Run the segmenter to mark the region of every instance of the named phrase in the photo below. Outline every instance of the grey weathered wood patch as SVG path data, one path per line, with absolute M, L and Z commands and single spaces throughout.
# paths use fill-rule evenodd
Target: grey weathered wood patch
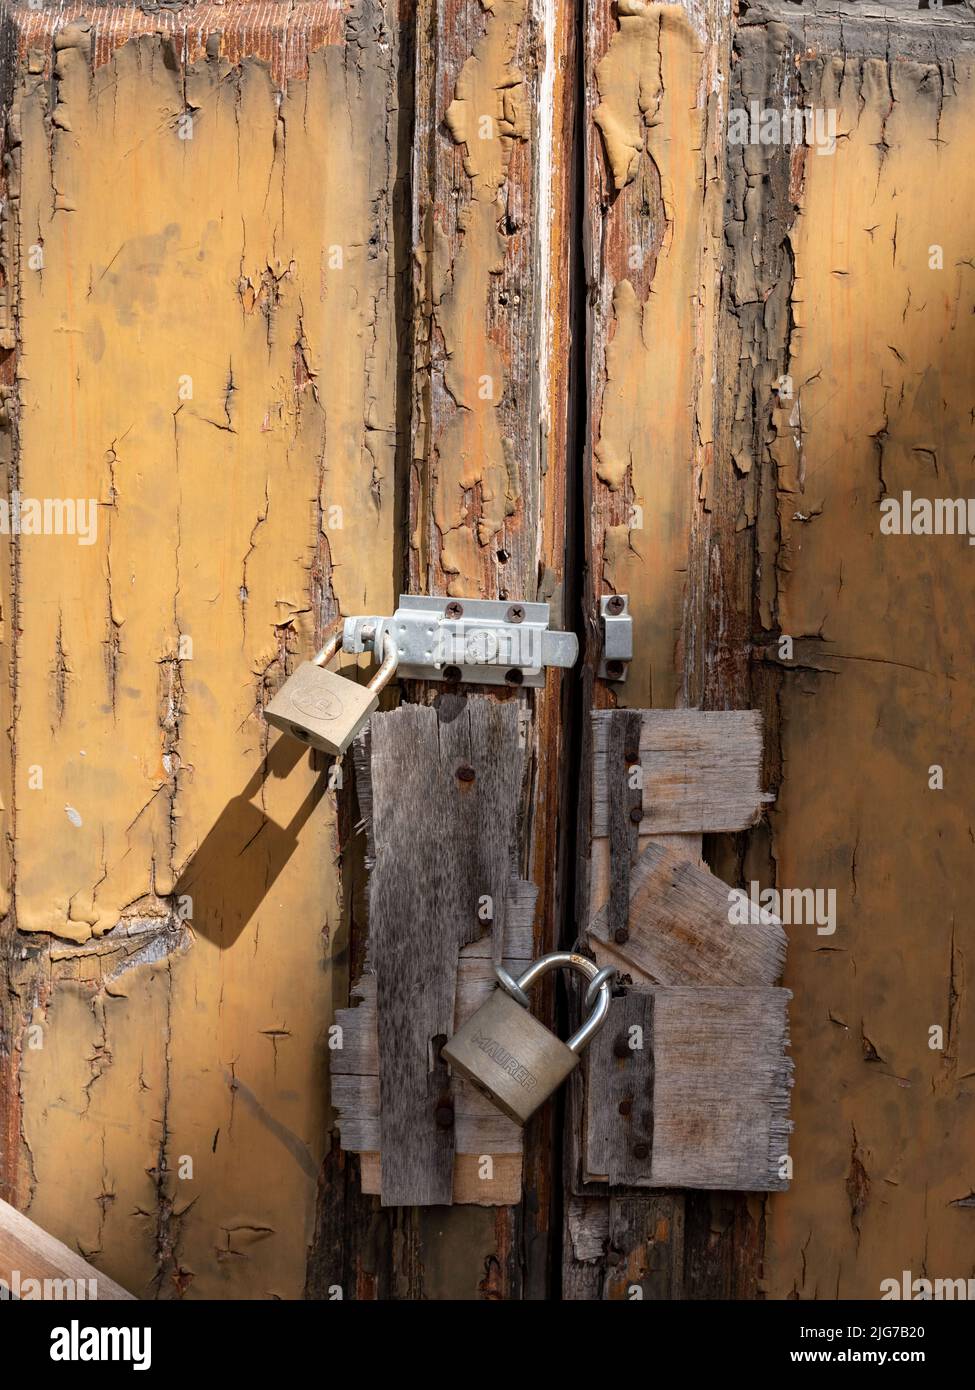
M 336 1022 L 342 1029 L 342 1046 L 331 1054 L 331 1096 L 336 1111 L 343 1150 L 368 1153 L 380 1151 L 379 1059 L 375 975 L 365 974 L 353 989 L 356 1006 L 336 1011 Z M 523 1132 L 459 1077 L 451 1083 L 454 1102 L 455 1152 L 462 1155 L 521 1154 Z M 483 1002 L 494 987 L 492 933 L 462 948 L 458 959 L 454 1032 Z M 522 880 L 511 881 L 506 918 L 503 964 L 517 975 L 532 956 L 532 924 L 537 887 Z
M 356 750 L 357 779 L 371 862 L 366 976 L 355 987 L 362 1001 L 357 1008 L 340 1011 L 344 1048 L 332 1054 L 333 1090 L 344 1148 L 365 1152 L 380 1150 L 383 1205 L 447 1204 L 452 1198 L 455 1153 L 520 1153 L 517 1129 L 467 1085 L 450 1081 L 438 1050 L 460 1020 L 475 1009 L 493 986 L 492 961 L 504 954 L 514 967 L 530 956 L 535 890 L 511 876 L 522 769 L 516 705 L 476 699 L 443 699 L 438 708 L 413 705 L 373 717 L 368 739 Z
M 787 1189 L 784 1167 L 792 1125 L 788 1117 L 793 1065 L 786 1053 L 789 1038 L 787 1005 L 792 993 L 785 989 L 706 989 L 677 988 L 654 991 L 654 1149 L 652 1175 L 654 1185 L 755 1191 Z
M 634 1015 L 652 1018 L 649 1041 L 652 1059 L 616 1060 L 603 1049 L 590 1049 L 586 1102 L 586 1180 L 665 1188 L 693 1188 L 750 1191 L 782 1190 L 789 1185 L 785 1167 L 791 1126 L 788 1116 L 793 1064 L 787 1054 L 788 1036 L 787 1005 L 791 992 L 780 988 L 674 988 L 658 988 L 635 997 L 653 1002 L 630 1006 Z M 633 1066 L 634 1094 L 652 1078 L 652 1131 L 639 1137 L 644 1162 L 637 1172 L 632 1153 L 633 1134 L 620 1125 L 620 1075 Z
M 625 944 L 618 945 L 609 904 L 599 911 L 590 926 L 590 936 L 613 946 L 614 951 L 654 982 L 666 985 L 772 985 L 781 975 L 785 961 L 787 941 L 784 929 L 776 917 L 745 902 L 735 914 L 747 917 L 747 921 L 731 923 L 731 888 L 723 881 L 669 847 L 649 841 L 629 874 L 630 903 Z
M 522 759 L 518 739 L 517 705 L 475 698 L 443 701 L 438 707 L 408 705 L 372 719 L 370 766 L 374 863 L 369 882 L 369 961 L 376 974 L 383 1205 L 449 1204 L 453 1185 L 454 1128 L 449 1117 L 450 1083 L 438 1050 L 453 1030 L 459 949 L 482 934 L 486 902 L 496 939 L 501 939 L 514 844 Z
M 762 740 L 760 711 L 642 710 L 638 758 L 642 772 L 642 817 L 639 827 L 640 834 L 736 831 L 754 824 L 771 797 L 761 790 Z M 593 711 L 594 776 L 593 835 L 606 836 L 612 832 L 612 799 L 620 772 L 613 729 L 615 722 L 632 716 L 632 711 Z

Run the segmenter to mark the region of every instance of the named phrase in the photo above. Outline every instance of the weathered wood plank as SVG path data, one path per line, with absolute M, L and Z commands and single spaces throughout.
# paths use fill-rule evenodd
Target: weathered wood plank
M 610 874 L 611 862 L 609 837 L 601 837 L 591 842 L 590 882 L 590 902 L 588 920 L 592 920 L 608 902 L 611 879 Z M 697 865 L 702 864 L 702 834 L 637 836 L 636 859 L 651 841 L 671 849 L 680 856 Z
M 598 634 L 600 597 L 626 591 L 634 618 L 635 649 L 626 684 L 611 687 L 596 679 L 599 640 L 589 643 L 583 686 L 585 724 L 581 739 L 583 787 L 592 788 L 591 706 L 666 707 L 686 702 L 684 595 L 690 579 L 688 519 L 711 437 L 712 356 L 709 309 L 718 282 L 721 122 L 714 118 L 729 53 L 730 7 L 714 0 L 669 6 L 616 6 L 605 0 L 588 0 L 584 12 L 585 72 L 585 182 L 583 191 L 587 266 L 587 377 L 589 390 L 583 508 L 587 562 L 586 612 L 591 636 Z M 609 842 L 592 838 L 591 806 L 582 805 L 576 927 L 581 935 L 609 896 Z M 573 1190 L 582 1185 L 579 1140 L 583 1131 L 581 1080 L 568 1085 L 566 1164 Z M 563 1244 L 565 1286 L 591 1287 L 591 1268 L 575 1261 L 568 1234 Z M 620 963 L 598 941 L 593 943 L 600 963 Z M 676 1218 L 673 1227 L 678 1259 L 683 1230 Z M 697 860 L 701 841 L 689 851 Z
M 474 1206 L 501 1207 L 512 1206 L 520 1202 L 522 1195 L 522 1158 L 502 1153 L 494 1155 L 457 1154 L 453 1172 L 452 1201 L 454 1206 Z M 377 1195 L 381 1193 L 381 1154 L 363 1154 L 360 1168 L 363 1193 Z M 458 1297 L 458 1291 L 456 1285 L 444 1291 L 443 1297 Z M 491 1166 L 485 1168 L 485 1158 Z
M 548 110 L 540 110 L 539 14 L 529 12 L 528 0 L 500 0 L 486 8 L 476 0 L 426 0 L 419 5 L 416 131 L 416 167 L 421 176 L 414 191 L 415 296 L 414 457 L 417 473 L 412 498 L 410 580 L 420 592 L 534 598 L 543 439 L 539 424 L 550 408 L 535 374 L 540 314 L 546 305 L 549 267 L 537 258 L 548 239 L 550 209 L 546 178 L 535 162 L 553 152 L 542 145 Z
M 795 1186 L 768 1200 L 764 1285 L 769 1297 L 876 1299 L 883 1279 L 902 1269 L 966 1272 L 971 1267 L 971 1214 L 951 1205 L 969 1190 L 973 1146 L 971 988 L 963 962 L 972 958 L 970 793 L 975 701 L 971 663 L 971 551 L 962 537 L 882 534 L 881 510 L 910 491 L 915 499 L 973 497 L 971 363 L 975 354 L 970 207 L 975 194 L 971 147 L 975 124 L 975 25 L 970 6 L 919 9 L 912 17 L 829 16 L 820 4 L 797 11 L 776 3 L 740 30 L 732 106 L 806 106 L 835 114 L 836 148 L 831 156 L 753 144 L 734 151 L 743 168 L 728 210 L 727 239 L 742 295 L 730 297 L 720 330 L 732 357 L 746 359 L 740 411 L 748 439 L 749 490 L 728 470 L 727 499 L 720 498 L 725 611 L 759 615 L 738 649 L 760 701 L 777 714 L 770 731 L 784 773 L 767 851 L 752 846 L 752 879 L 836 889 L 835 934 L 794 931 L 787 974 L 797 1048 Z M 781 403 L 771 381 L 790 376 L 793 399 Z M 931 765 L 943 765 L 945 791 L 930 789 Z M 793 661 L 784 657 L 780 635 L 796 637 Z M 941 1028 L 941 1049 L 928 1045 L 931 1026 Z
M 611 949 L 624 966 L 632 964 L 649 980 L 665 985 L 746 985 L 773 984 L 780 978 L 785 963 L 787 940 L 782 924 L 771 914 L 753 904 L 719 878 L 671 850 L 649 841 L 632 871 L 627 940 L 620 945 L 610 927 L 608 907 L 596 915 L 589 933 Z
M 93 499 L 90 545 L 73 536 L 0 538 L 0 568 L 16 589 L 3 595 L 6 717 L 21 769 L 42 765 L 46 791 L 34 790 L 23 775 L 0 786 L 17 871 L 16 902 L 2 929 L 0 1185 L 37 1220 L 142 1296 L 215 1298 L 300 1297 L 328 1127 L 325 1030 L 343 987 L 334 789 L 307 755 L 281 757 L 260 716 L 263 703 L 336 613 L 388 607 L 393 597 L 397 423 L 394 219 L 399 23 L 394 2 L 359 0 L 341 7 L 323 3 L 198 5 L 190 12 L 111 5 L 2 6 L 4 92 L 3 287 L 12 300 L 2 334 L 3 467 L 25 496 Z M 174 922 L 157 930 L 131 957 L 118 947 L 136 921 Z M 181 1178 L 179 1157 L 192 1157 L 193 1182 Z
M 676 988 L 654 990 L 654 1136 L 651 1178 L 653 1186 L 762 1191 L 788 1188 L 786 1161 L 792 1125 L 788 1117 L 793 1064 L 786 1054 L 788 1031 L 787 1004 L 792 992 L 784 989 Z
M 607 928 L 610 938 L 618 942 L 625 940 L 629 913 L 631 864 L 636 850 L 642 816 L 642 792 L 640 782 L 633 774 L 639 771 L 641 720 L 640 711 L 609 711 L 603 716 L 607 722 L 602 785 L 606 793 L 610 870 L 609 901 L 607 907 Z
M 639 826 L 641 834 L 739 831 L 755 823 L 771 796 L 761 790 L 763 744 L 760 712 L 754 711 L 643 710 L 639 746 L 639 764 L 642 775 L 642 819 Z M 594 792 L 593 835 L 600 836 L 611 834 L 610 804 L 616 770 L 613 764 L 612 726 L 617 715 L 610 711 L 593 711 Z
M 633 990 L 614 1001 L 613 1013 L 587 1053 L 585 1116 L 585 1180 L 624 1186 L 677 1187 L 761 1191 L 786 1187 L 792 1062 L 786 1055 L 788 991 L 779 989 L 660 988 L 645 992 Z M 643 1048 L 632 1049 L 634 1025 Z
M 421 0 L 416 9 L 416 97 L 412 197 L 415 259 L 412 442 L 406 583 L 411 591 L 550 600 L 555 625 L 572 616 L 562 597 L 566 558 L 567 460 L 571 455 L 572 305 L 578 244 L 573 214 L 575 196 L 576 10 L 571 0 L 509 0 L 487 7 L 478 0 Z M 567 838 L 556 831 L 570 781 L 561 753 L 566 729 L 560 676 L 553 672 L 545 691 L 520 696 L 527 767 L 519 869 L 541 889 L 535 932 L 536 954 L 558 944 Z M 482 1241 L 474 1240 L 465 1215 L 445 1220 L 439 1269 L 471 1267 L 471 1282 L 486 1297 L 547 1296 L 553 1284 L 548 1251 L 553 1192 L 552 1118 L 548 1117 L 531 1131 L 526 1158 L 532 1202 L 498 1218 L 486 1237 L 493 1252 L 486 1277 Z M 551 1018 L 554 992 L 543 987 L 536 1002 L 542 1017 Z M 419 687 L 411 698 L 430 699 L 435 692 Z
M 383 1205 L 437 1205 L 451 1201 L 454 1145 L 449 1103 L 450 1083 L 438 1050 L 454 1028 L 459 949 L 481 934 L 485 920 L 492 921 L 495 940 L 502 941 L 521 780 L 521 757 L 516 706 L 475 697 L 436 708 L 409 705 L 372 717 L 370 767 L 374 863 L 370 877 L 368 963 L 376 973 Z
M 613 998 L 608 1019 L 586 1051 L 586 1129 L 584 1155 L 586 1180 L 606 1180 L 611 1185 L 633 1186 L 650 1182 L 651 1174 L 654 1124 L 654 1096 L 653 993 L 629 989 L 624 995 Z
M 338 1111 L 343 1149 L 365 1154 L 380 1147 L 379 1062 L 375 975 L 363 975 L 353 993 L 362 1001 L 355 1007 L 337 1011 L 336 1022 L 342 1027 L 341 1046 L 332 1053 L 332 1104 Z M 452 1082 L 455 1128 L 454 1193 L 463 1189 L 461 1158 L 470 1155 L 486 1156 L 522 1153 L 523 1132 L 458 1076 Z M 494 987 L 492 933 L 462 948 L 458 964 L 455 1015 L 455 1030 L 483 1003 Z M 505 927 L 504 965 L 516 975 L 531 957 L 531 923 L 537 891 L 534 886 L 518 879 L 510 885 Z M 479 1203 L 507 1200 L 508 1185 L 477 1186 Z M 510 1166 L 503 1171 L 510 1176 Z

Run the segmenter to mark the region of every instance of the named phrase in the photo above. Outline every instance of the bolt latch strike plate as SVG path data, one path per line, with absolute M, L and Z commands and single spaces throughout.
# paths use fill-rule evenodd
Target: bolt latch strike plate
M 393 617 L 358 616 L 345 619 L 342 647 L 346 653 L 382 652 L 386 632 L 392 637 L 398 656 L 396 677 L 475 684 L 543 687 L 546 667 L 570 668 L 578 660 L 578 638 L 574 633 L 549 629 L 549 603 L 401 595 Z
M 603 649 L 597 676 L 613 683 L 625 682 L 628 672 L 628 667 L 633 655 L 633 624 L 629 609 L 628 595 L 623 594 L 603 595 L 600 600 L 600 611 L 603 633 Z

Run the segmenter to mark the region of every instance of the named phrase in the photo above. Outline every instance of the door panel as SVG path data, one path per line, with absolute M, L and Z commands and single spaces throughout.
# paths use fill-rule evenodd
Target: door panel
M 967 6 L 743 5 L 550 0 L 371 0 L 194 6 L 191 15 L 119 5 L 38 10 L 6 0 L 1 54 L 6 112 L 0 313 L 1 446 L 21 525 L 0 535 L 0 750 L 2 939 L 7 987 L 0 995 L 0 1192 L 140 1297 L 625 1298 L 634 1278 L 650 1297 L 872 1297 L 900 1268 L 963 1273 L 970 1137 L 964 877 L 970 843 L 963 774 L 972 705 L 965 665 L 965 537 L 881 534 L 881 502 L 913 497 L 964 498 L 971 487 L 969 168 L 974 23 Z M 795 1175 L 785 1194 L 599 1192 L 579 1181 L 576 1090 L 528 1131 L 523 1202 L 507 1208 L 382 1209 L 334 1131 L 328 1098 L 329 1028 L 365 963 L 367 866 L 352 761 L 332 766 L 269 734 L 260 711 L 337 615 L 392 612 L 400 591 L 550 602 L 553 624 L 580 632 L 584 659 L 538 691 L 492 690 L 518 707 L 525 754 L 516 872 L 536 886 L 535 951 L 576 941 L 609 881 L 591 827 L 591 709 L 760 709 L 772 811 L 750 832 L 668 840 L 731 884 L 836 890 L 836 932 L 790 926 Z M 732 138 L 729 112 L 783 104 L 836 113 L 835 146 Z M 636 647 L 624 684 L 599 678 L 601 597 L 628 594 Z M 438 702 L 444 686 L 404 681 L 384 701 Z M 568 1009 L 551 988 L 538 994 L 545 1020 L 564 1025 Z

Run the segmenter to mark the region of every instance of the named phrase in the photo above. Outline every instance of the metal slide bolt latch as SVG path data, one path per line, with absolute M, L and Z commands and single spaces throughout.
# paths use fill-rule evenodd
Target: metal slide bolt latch
M 399 659 L 398 677 L 469 684 L 545 687 L 548 667 L 569 668 L 575 664 L 580 647 L 575 633 L 550 628 L 550 605 L 546 602 L 523 602 L 401 594 L 398 607 L 391 617 L 356 616 L 346 619 L 343 647 L 346 652 L 379 651 L 387 635 L 394 640 Z
M 344 625 L 340 620 L 322 648 L 311 661 L 304 662 L 284 684 L 263 712 L 268 723 L 312 747 L 333 755 L 342 754 L 378 705 L 379 695 L 395 674 L 399 657 L 392 639 L 387 636 L 382 647 L 383 661 L 368 686 L 359 685 L 354 680 L 326 669 L 341 645 Z
M 604 1024 L 610 1008 L 610 981 L 616 975 L 615 967 L 598 968 L 590 959 L 572 952 L 554 952 L 537 959 L 515 980 L 501 966 L 494 969 L 500 985 L 442 1049 L 441 1055 L 450 1065 L 515 1122 L 522 1126 L 578 1065 L 582 1051 Z M 529 1012 L 526 990 L 550 970 L 572 968 L 590 980 L 584 1004 L 592 1010 L 582 1026 L 564 1043 Z

